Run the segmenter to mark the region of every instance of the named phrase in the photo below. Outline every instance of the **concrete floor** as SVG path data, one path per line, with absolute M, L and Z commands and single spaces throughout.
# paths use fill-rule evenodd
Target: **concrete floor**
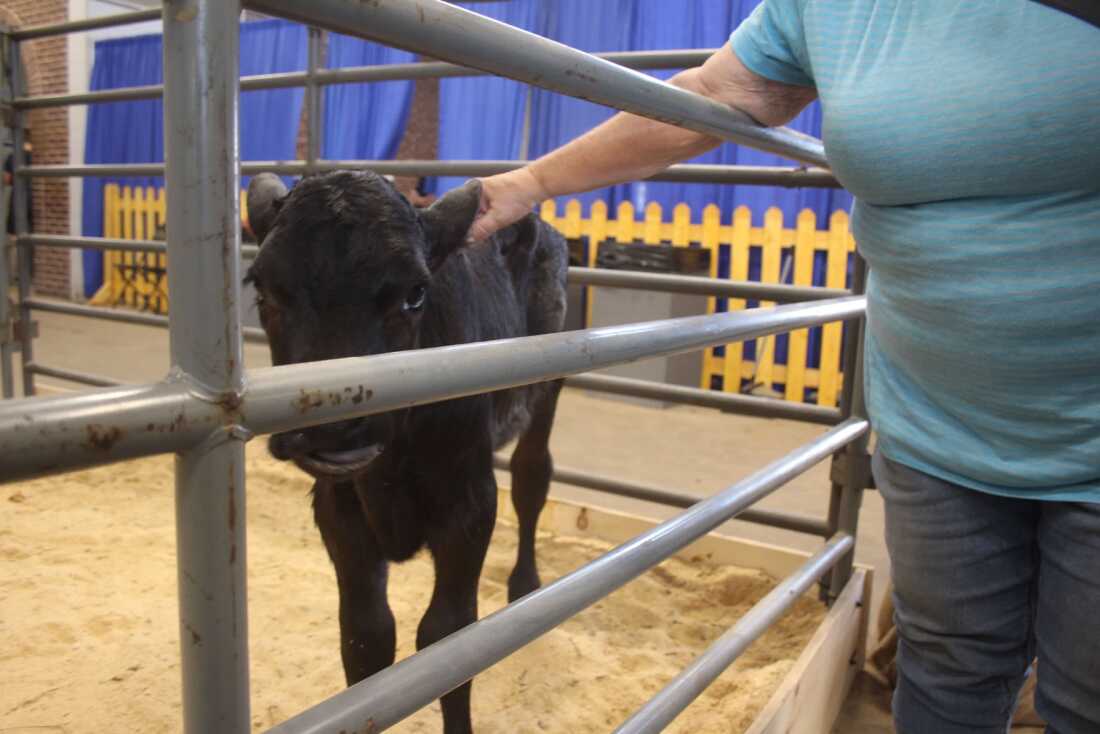
M 618 476 L 702 496 L 712 494 L 820 434 L 823 428 L 792 422 L 735 416 L 693 407 L 652 408 L 609 397 L 568 390 L 562 396 L 552 440 L 553 454 L 558 465 Z M 94 373 L 125 381 L 152 381 L 164 376 L 168 362 L 168 342 L 166 330 L 40 312 L 40 337 L 35 343 L 35 360 L 43 364 Z M 889 570 L 883 535 L 882 499 L 874 492 L 867 492 L 861 513 L 856 562 L 875 568 L 874 608 L 870 619 L 876 620 Z M 828 506 L 828 462 L 821 464 L 761 502 L 759 507 L 823 516 Z M 860 680 L 835 730 L 847 734 L 879 734 L 891 731 L 884 693 L 868 680 Z M 616 497 L 563 485 L 555 485 L 551 491 L 559 497 L 661 519 L 676 513 L 674 509 Z M 821 540 L 796 533 L 735 521 L 720 528 L 720 532 L 798 549 L 815 550 Z M 245 362 L 249 368 L 270 364 L 266 347 L 247 344 Z M 38 377 L 39 390 L 44 394 L 75 388 L 59 380 Z

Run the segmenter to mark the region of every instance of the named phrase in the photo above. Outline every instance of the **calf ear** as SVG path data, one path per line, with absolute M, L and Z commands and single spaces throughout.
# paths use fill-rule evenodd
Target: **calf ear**
M 479 211 L 482 189 L 481 182 L 476 179 L 472 179 L 462 186 L 452 190 L 440 198 L 428 208 L 420 211 L 420 216 L 426 231 L 429 245 L 428 262 L 430 269 L 435 270 L 456 250 L 464 245 L 468 231 Z
M 254 176 L 250 181 L 247 193 L 247 213 L 249 226 L 255 236 L 257 243 L 262 244 L 272 226 L 288 190 L 280 177 L 274 174 L 265 172 Z

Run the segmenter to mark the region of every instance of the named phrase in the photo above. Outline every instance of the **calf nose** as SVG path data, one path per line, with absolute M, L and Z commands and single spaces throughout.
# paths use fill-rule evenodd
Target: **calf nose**
M 308 453 L 308 439 L 304 433 L 296 431 L 272 435 L 269 440 L 269 451 L 276 459 L 285 461 L 304 454 Z

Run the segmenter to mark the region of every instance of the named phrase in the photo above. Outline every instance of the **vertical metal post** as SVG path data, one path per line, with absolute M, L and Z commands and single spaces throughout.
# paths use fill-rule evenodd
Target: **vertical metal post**
M 177 551 L 184 722 L 187 734 L 246 734 L 250 729 L 246 597 L 245 507 L 242 430 L 233 427 L 231 418 L 242 389 L 242 345 L 240 315 L 239 109 L 239 0 L 169 0 L 164 5 L 165 131 L 171 354 L 174 371 L 226 410 L 226 426 L 200 445 L 176 455 Z
M 31 309 L 26 305 L 31 296 L 32 265 L 34 254 L 33 246 L 24 244 L 17 247 L 18 292 L 19 301 L 16 339 L 20 342 L 23 392 L 24 396 L 32 396 L 36 393 L 34 373 L 30 367 L 33 361 L 34 326 L 31 319 Z M 14 110 L 12 120 L 12 173 L 13 183 L 11 204 L 16 238 L 27 234 L 29 229 L 28 205 L 30 180 L 17 174 L 26 165 L 24 148 L 25 138 L 25 112 Z M 15 97 L 26 96 L 26 86 L 19 41 L 12 41 L 8 46 L 8 70 L 11 75 L 10 88 Z M 3 225 L 6 232 L 6 219 Z
M 310 26 L 308 33 L 308 55 L 307 78 L 305 93 L 307 116 L 307 150 L 306 154 L 307 164 L 306 169 L 307 173 L 314 173 L 316 163 L 321 157 L 323 136 L 324 88 L 316 82 L 316 72 L 324 66 L 323 30 Z
M 829 511 L 830 532 L 842 531 L 856 538 L 863 491 L 870 485 L 870 468 L 867 451 L 869 438 L 869 431 L 849 444 L 834 457 L 834 484 Z M 862 318 L 849 323 L 844 346 L 844 382 L 840 407 L 844 420 L 854 417 L 867 419 L 863 385 L 863 350 L 866 319 Z M 851 576 L 854 557 L 854 548 L 834 566 L 829 578 L 827 595 L 830 602 L 838 597 Z M 862 295 L 866 290 L 867 265 L 857 251 L 854 256 L 852 292 Z
M 13 328 L 10 304 L 11 283 L 10 262 L 6 224 L 8 217 L 8 185 L 0 176 L 0 227 L 3 227 L 3 233 L 0 237 L 0 395 L 4 399 L 14 398 L 13 345 Z M 0 47 L 3 51 L 0 55 L 0 63 L 5 67 L 0 75 L 0 102 L 3 106 L 3 126 L 0 130 L 0 150 L 11 140 L 10 129 L 13 111 L 10 105 L 13 98 L 10 73 L 8 48 L 14 43 L 8 34 L 8 28 L 3 28 L 0 32 Z

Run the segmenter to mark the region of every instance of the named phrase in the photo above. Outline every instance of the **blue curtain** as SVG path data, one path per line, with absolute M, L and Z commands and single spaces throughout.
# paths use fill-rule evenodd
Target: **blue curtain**
M 514 159 L 520 156 L 528 86 L 504 78 L 484 76 L 478 77 L 444 79 L 440 81 L 438 159 Z M 534 0 L 507 0 L 503 2 L 469 3 L 459 5 L 480 14 L 532 32 L 539 32 L 539 3 Z M 467 179 L 458 177 L 440 177 L 429 183 L 428 189 L 441 193 L 461 184 Z
M 164 160 L 163 135 L 163 104 L 161 99 L 89 105 L 87 120 L 85 150 L 85 163 L 129 163 L 160 162 Z M 90 89 L 95 90 L 162 83 L 162 57 L 161 36 L 144 36 L 97 42 Z M 82 231 L 85 236 L 103 236 L 103 186 L 108 183 L 143 186 L 161 186 L 161 178 L 113 178 L 86 178 L 83 184 Z M 86 297 L 92 296 L 103 282 L 103 257 L 99 251 L 85 250 L 83 254 L 84 292 Z
M 412 81 L 392 81 L 378 83 L 333 85 L 326 88 L 325 96 L 322 156 L 331 159 L 388 159 L 394 157 L 404 132 L 414 88 Z M 415 54 L 341 35 L 331 34 L 328 41 L 328 68 L 415 62 Z
M 286 160 L 296 158 L 296 145 L 304 93 L 303 88 L 293 88 L 245 92 L 241 94 L 240 113 L 240 160 Z M 245 76 L 305 70 L 308 62 L 307 30 L 305 26 L 280 20 L 248 22 L 242 25 L 240 41 L 240 75 Z M 242 186 L 247 187 L 250 177 L 242 177 Z
M 163 161 L 163 102 L 158 99 L 90 105 L 86 130 L 85 163 L 135 163 Z M 303 95 L 302 89 L 281 89 L 242 93 L 240 113 L 241 129 L 248 132 L 240 140 L 242 160 L 293 160 Z M 162 37 L 158 34 L 96 42 L 90 89 L 95 90 L 163 83 Z M 307 48 L 305 28 L 285 21 L 273 20 L 247 23 L 241 27 L 240 65 L 243 76 L 305 69 Z M 82 233 L 87 236 L 103 236 L 103 186 L 108 183 L 135 186 L 162 186 L 161 178 L 86 178 L 83 188 Z M 92 296 L 103 281 L 101 252 L 84 251 L 84 295 Z
M 638 9 L 636 0 L 602 0 L 598 4 L 586 0 L 557 0 L 543 3 L 540 34 L 587 52 L 633 50 L 632 30 Z M 535 88 L 533 92 L 530 146 L 530 158 L 534 159 L 551 151 L 603 122 L 614 114 L 615 110 L 574 98 Z M 594 200 L 607 201 L 612 211 L 619 201 L 629 197 L 631 188 L 629 184 L 580 194 L 579 198 L 586 212 Z

